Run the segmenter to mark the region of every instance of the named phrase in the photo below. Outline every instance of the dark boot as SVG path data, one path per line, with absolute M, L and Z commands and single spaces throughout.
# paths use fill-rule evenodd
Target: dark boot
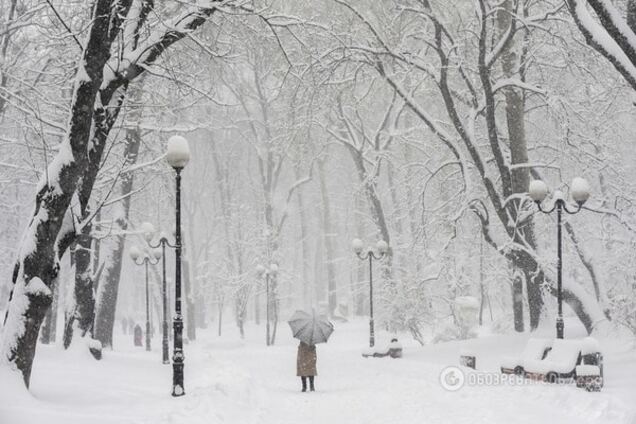
M 301 377 L 302 387 L 302 392 L 306 392 L 307 390 L 306 377 L 302 376 L 304 377 Z
M 315 391 L 314 382 L 314 376 L 310 376 L 309 378 L 310 386 L 310 391 Z

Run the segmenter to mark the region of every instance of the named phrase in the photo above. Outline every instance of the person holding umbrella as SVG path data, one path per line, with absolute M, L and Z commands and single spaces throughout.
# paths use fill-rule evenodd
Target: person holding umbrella
M 324 316 L 316 316 L 315 311 L 311 314 L 301 311 L 296 311 L 288 322 L 292 331 L 294 337 L 300 340 L 297 356 L 297 376 L 301 377 L 302 388 L 302 392 L 307 392 L 307 381 L 309 379 L 310 391 L 315 391 L 314 379 L 317 374 L 316 362 L 317 362 L 316 344 L 321 343 L 326 343 L 334 329 L 333 325 Z
M 301 341 L 298 346 L 297 361 L 297 376 L 301 377 L 302 388 L 302 392 L 307 392 L 307 378 L 309 381 L 310 387 L 310 391 L 315 391 L 314 380 L 317 373 L 316 365 L 317 361 L 316 345 L 309 345 Z

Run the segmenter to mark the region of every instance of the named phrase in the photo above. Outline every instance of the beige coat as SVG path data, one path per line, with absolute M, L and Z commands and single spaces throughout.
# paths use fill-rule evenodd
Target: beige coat
M 317 376 L 316 363 L 317 362 L 316 347 L 315 346 L 311 346 L 301 342 L 298 347 L 297 360 L 297 376 Z

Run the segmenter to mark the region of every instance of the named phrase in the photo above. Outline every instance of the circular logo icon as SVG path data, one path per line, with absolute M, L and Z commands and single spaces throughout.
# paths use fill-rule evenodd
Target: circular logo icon
M 440 374 L 439 380 L 441 385 L 445 390 L 450 391 L 456 391 L 462 388 L 464 384 L 465 380 L 465 376 L 463 372 L 460 368 L 453 366 L 445 367 Z

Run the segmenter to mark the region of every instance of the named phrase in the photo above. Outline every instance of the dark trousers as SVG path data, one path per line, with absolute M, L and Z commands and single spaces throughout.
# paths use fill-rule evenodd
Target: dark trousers
M 315 391 L 314 384 L 314 376 L 309 376 L 307 377 L 303 376 L 301 377 L 302 385 L 302 390 L 305 391 L 306 391 L 307 387 L 307 379 L 309 379 L 310 389 L 311 391 Z

